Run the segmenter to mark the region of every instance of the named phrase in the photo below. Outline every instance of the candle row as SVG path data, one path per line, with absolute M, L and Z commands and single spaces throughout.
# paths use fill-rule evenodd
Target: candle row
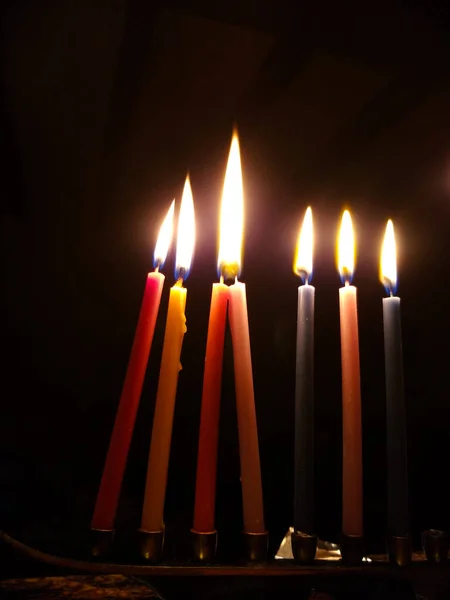
M 225 176 L 220 219 L 220 237 L 218 261 L 219 283 L 213 283 L 207 340 L 200 425 L 193 531 L 200 535 L 214 534 L 217 454 L 224 336 L 228 316 L 232 338 L 241 470 L 244 533 L 254 536 L 266 536 L 264 515 L 245 284 L 239 281 L 244 217 L 242 175 L 238 137 L 234 132 Z M 178 222 L 175 282 L 170 293 L 152 432 L 141 524 L 141 531 L 147 534 L 164 532 L 163 517 L 174 410 L 182 345 L 186 327 L 185 311 L 187 291 L 183 284 L 188 274 L 194 247 L 195 227 L 194 207 L 191 186 L 187 177 L 183 192 Z M 172 238 L 174 207 L 173 202 L 160 229 L 154 256 L 155 271 L 148 274 L 139 319 L 91 525 L 94 531 L 112 531 L 160 302 L 164 278 L 161 272 Z M 343 457 L 343 534 L 349 538 L 363 538 L 361 401 L 356 287 L 351 285 L 354 267 L 354 238 L 350 212 L 343 213 L 338 243 L 338 266 L 344 285 L 339 291 L 342 371 Z M 293 270 L 304 280 L 298 291 L 295 411 L 294 531 L 303 536 L 314 536 L 313 474 L 314 352 L 314 311 L 315 289 L 310 283 L 313 257 L 313 229 L 312 210 L 308 208 L 301 228 Z M 408 532 L 405 423 L 404 410 L 399 298 L 393 296 L 396 280 L 395 240 L 392 222 L 388 221 L 382 252 L 381 278 L 390 296 L 383 300 L 387 410 L 388 466 L 388 530 L 391 535 L 406 536 Z

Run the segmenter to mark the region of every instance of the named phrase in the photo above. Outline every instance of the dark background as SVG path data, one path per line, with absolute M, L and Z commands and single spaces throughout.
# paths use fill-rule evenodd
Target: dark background
M 191 173 L 198 229 L 194 264 L 188 282 L 187 322 L 177 400 L 166 507 L 167 527 L 187 533 L 192 521 L 201 391 L 211 285 L 216 279 L 216 244 L 219 201 L 233 122 L 239 126 L 246 202 L 245 251 L 242 279 L 247 287 L 266 515 L 274 547 L 292 521 L 293 423 L 297 280 L 291 269 L 298 228 L 307 204 L 313 206 L 317 239 L 313 282 L 316 287 L 316 466 L 317 532 L 326 539 L 337 539 L 340 528 L 341 428 L 338 287 L 334 253 L 339 216 L 344 205 L 353 211 L 359 256 L 354 281 L 358 285 L 363 415 L 366 535 L 375 543 L 382 541 L 385 518 L 385 408 L 381 301 L 384 291 L 378 280 L 379 249 L 387 217 L 395 220 L 399 250 L 399 291 L 403 304 L 404 351 L 413 531 L 448 527 L 448 451 L 450 439 L 449 324 L 450 109 L 450 20 L 446 2 L 311 3 L 241 0 L 209 2 L 202 0 L 147 1 L 139 0 L 26 0 L 2 4 L 1 161 L 3 311 L 0 446 L 0 526 L 37 544 L 50 533 L 88 529 L 159 225 L 173 196 L 179 201 L 187 168 Z M 167 279 L 118 515 L 118 527 L 134 529 L 139 524 L 169 285 L 173 279 L 173 249 L 165 269 Z M 220 442 L 217 521 L 223 548 L 231 552 L 242 523 L 231 351 L 227 338 Z

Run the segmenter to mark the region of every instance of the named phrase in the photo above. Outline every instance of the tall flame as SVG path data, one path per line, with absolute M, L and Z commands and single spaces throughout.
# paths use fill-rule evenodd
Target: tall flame
M 353 275 L 355 259 L 355 245 L 354 234 L 351 216 L 348 210 L 345 210 L 342 216 L 341 224 L 338 241 L 338 269 L 342 279 L 345 283 L 349 283 L 352 279 Z
M 220 238 L 218 258 L 218 271 L 225 279 L 237 277 L 240 273 L 244 215 L 242 173 L 238 135 L 236 129 L 233 134 L 226 171 L 223 190 L 220 217 Z
M 308 282 L 312 274 L 313 260 L 313 226 L 312 211 L 311 207 L 308 207 L 305 213 L 304 219 L 301 227 L 298 239 L 296 255 L 294 263 L 294 272 L 299 275 L 300 275 L 304 282 Z
M 380 277 L 381 281 L 389 293 L 395 292 L 397 284 L 397 272 L 396 243 L 393 223 L 392 220 L 388 220 L 386 227 L 381 253 L 380 268 Z
M 164 265 L 173 235 L 173 221 L 175 200 L 173 200 L 171 204 L 164 220 L 160 228 L 154 253 L 154 267 L 160 268 Z
M 176 279 L 186 279 L 189 273 L 194 249 L 195 237 L 195 219 L 193 197 L 189 178 L 188 174 L 185 183 L 181 203 L 178 222 L 176 259 L 175 268 L 175 275 Z

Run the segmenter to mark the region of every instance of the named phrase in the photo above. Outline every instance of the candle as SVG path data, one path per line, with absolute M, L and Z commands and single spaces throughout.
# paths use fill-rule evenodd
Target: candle
M 387 224 L 381 255 L 380 278 L 390 296 L 383 299 L 384 348 L 385 352 L 386 402 L 387 426 L 387 488 L 388 506 L 387 529 L 389 535 L 399 537 L 406 536 L 409 530 L 408 513 L 407 447 L 406 440 L 406 424 L 404 394 L 400 301 L 400 297 L 394 296 L 397 282 L 396 247 L 393 223 L 390 219 Z
M 312 271 L 313 231 L 311 207 L 307 208 L 300 233 L 294 265 L 294 272 L 302 278 L 304 285 L 299 286 L 298 293 L 297 341 L 296 364 L 295 413 L 294 481 L 294 530 L 300 532 L 312 535 L 314 528 L 314 501 L 313 497 L 314 479 L 313 473 L 314 455 L 314 440 L 313 436 L 314 426 L 314 311 L 315 289 L 309 283 Z
M 222 372 L 224 341 L 228 299 L 228 287 L 222 282 L 213 284 L 210 311 L 206 351 L 199 438 L 193 531 L 200 533 L 211 533 L 215 531 L 215 504 L 217 459 Z
M 229 287 L 229 316 L 233 350 L 239 441 L 244 529 L 245 533 L 265 533 L 259 449 L 255 406 L 247 305 L 245 284 L 238 281 L 243 230 L 243 191 L 241 166 L 238 137 L 235 131 L 232 141 L 224 184 L 222 206 L 224 227 L 227 232 L 227 242 L 223 244 L 222 252 L 219 256 L 219 266 L 223 268 L 227 278 L 234 277 L 235 283 Z
M 350 214 L 346 209 L 343 214 L 339 237 L 338 252 L 338 268 L 345 285 L 339 290 L 340 312 L 341 347 L 343 436 L 343 515 L 342 530 L 344 535 L 362 537 L 363 533 L 363 518 L 362 501 L 363 497 L 362 466 L 361 402 L 359 353 L 356 288 L 350 284 L 354 268 L 354 238 L 352 222 Z
M 172 237 L 174 204 L 173 201 L 161 227 L 154 253 L 155 272 L 148 274 L 141 308 L 123 388 L 117 412 L 91 525 L 92 529 L 101 530 L 113 530 L 119 497 L 144 379 L 155 327 L 165 276 L 158 270 L 163 266 Z
M 184 188 L 179 217 L 177 239 L 176 270 L 176 282 L 170 291 L 169 303 L 163 347 L 152 432 L 142 516 L 141 530 L 148 532 L 155 532 L 164 530 L 163 517 L 173 420 L 179 371 L 181 370 L 180 358 L 183 340 L 186 329 L 185 309 L 187 292 L 183 285 L 189 271 L 194 246 L 195 226 L 193 201 L 189 178 L 187 178 Z

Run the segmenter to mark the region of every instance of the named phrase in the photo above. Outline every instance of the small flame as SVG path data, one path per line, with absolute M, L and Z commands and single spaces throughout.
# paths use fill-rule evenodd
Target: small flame
M 154 253 L 154 264 L 155 268 L 160 268 L 163 266 L 167 256 L 168 250 L 172 240 L 173 234 L 173 221 L 175 200 L 173 200 L 160 229 Z
M 397 283 L 397 261 L 396 254 L 397 256 L 394 228 L 392 220 L 388 220 L 386 227 L 381 253 L 380 268 L 380 278 L 388 293 L 392 293 L 395 292 Z
M 308 207 L 306 211 L 299 235 L 295 260 L 294 265 L 294 272 L 300 276 L 304 282 L 308 282 L 312 274 L 313 258 L 313 223 L 311 207 Z
M 338 269 L 342 280 L 346 283 L 350 283 L 352 279 L 353 275 L 355 259 L 355 245 L 354 234 L 351 216 L 348 210 L 345 210 L 342 216 L 341 224 L 338 241 Z
M 219 275 L 227 279 L 235 278 L 240 274 L 244 214 L 242 173 L 238 135 L 236 129 L 233 134 L 226 171 L 223 190 L 220 219 L 220 238 L 218 260 L 218 267 Z
M 194 249 L 195 237 L 195 219 L 193 199 L 189 176 L 187 176 L 184 187 L 181 203 L 178 222 L 176 259 L 175 268 L 175 279 L 186 279 L 189 273 Z

